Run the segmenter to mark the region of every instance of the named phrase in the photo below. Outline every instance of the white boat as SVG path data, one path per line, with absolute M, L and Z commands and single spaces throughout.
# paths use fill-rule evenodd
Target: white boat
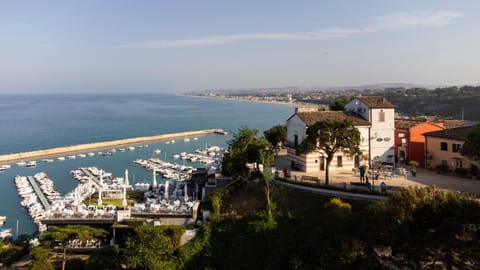
M 12 236 L 12 229 L 1 229 L 0 232 L 0 239 L 3 240 L 8 239 L 6 238 L 11 238 Z
M 180 155 L 177 154 L 172 157 L 175 159 L 176 159 L 180 158 Z
M 78 154 L 77 156 L 81 158 L 85 158 L 86 156 L 86 154 Z
M 50 163 L 54 162 L 54 159 L 43 159 L 42 161 L 46 163 Z
M 169 144 L 170 144 L 170 141 L 168 141 L 164 143 Z
M 118 151 L 123 152 L 125 152 L 126 149 L 124 148 L 119 148 Z
M 193 140 L 195 140 L 195 141 L 199 139 L 196 137 L 194 137 Z
M 174 144 L 175 142 L 175 140 L 171 140 L 171 143 Z
M 186 138 L 185 137 L 184 142 L 189 142 L 190 140 L 190 138 Z
M 26 163 L 26 167 L 36 167 L 37 165 L 36 161 L 29 161 Z
M 0 226 L 3 226 L 6 221 L 7 217 L 5 216 L 0 216 Z
M 56 160 L 63 161 L 65 160 L 65 157 L 61 156 L 56 158 L 58 159 Z
M 76 156 L 74 155 L 70 155 L 66 157 L 69 159 L 76 159 Z
M 19 166 L 26 166 L 27 163 L 24 161 L 19 161 L 21 162 L 17 162 L 16 165 Z
M 161 150 L 159 149 L 157 149 L 153 151 L 155 152 L 153 153 L 157 154 L 161 153 Z
M 110 152 L 115 153 L 116 151 L 115 147 L 114 149 L 111 149 Z
M 87 155 L 90 157 L 95 156 L 95 153 L 91 152 L 90 151 Z
M 10 165 L 0 165 L 0 172 L 3 171 L 8 170 L 6 169 L 10 169 Z
M 136 149 L 134 148 L 136 147 L 132 146 L 127 148 L 129 149 L 127 150 L 132 151 Z

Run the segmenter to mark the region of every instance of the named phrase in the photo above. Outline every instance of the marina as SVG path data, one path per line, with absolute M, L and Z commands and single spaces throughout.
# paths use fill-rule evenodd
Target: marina
M 205 129 L 203 130 L 191 131 L 158 135 L 143 137 L 138 137 L 134 138 L 92 143 L 70 146 L 53 148 L 44 150 L 39 150 L 27 152 L 2 155 L 0 155 L 0 163 L 5 163 L 13 161 L 18 161 L 17 166 L 25 166 L 28 164 L 24 160 L 39 158 L 44 158 L 72 153 L 84 152 L 89 150 L 102 149 L 119 146 L 137 144 L 142 144 L 137 146 L 139 148 L 148 147 L 148 144 L 143 144 L 146 142 L 160 141 L 175 138 L 180 138 L 190 136 L 196 136 L 212 134 L 221 134 L 225 135 L 229 133 L 221 129 Z M 76 155 L 68 155 L 67 158 L 71 159 L 75 159 Z M 171 143 L 175 143 L 175 140 L 171 140 Z M 134 150 L 130 146 L 128 150 Z
M 5 108 L 5 115 L 25 115 L 27 121 L 20 121 L 16 118 L 6 117 L 3 120 L 4 127 L 10 131 L 0 133 L 1 154 L 34 152 L 39 149 L 51 149 L 88 144 L 92 142 L 117 141 L 125 138 L 150 137 L 155 134 L 182 134 L 189 130 L 202 130 L 220 127 L 229 131 L 234 131 L 242 124 L 261 130 L 267 129 L 291 115 L 293 109 L 285 106 L 193 98 L 170 95 L 97 95 L 80 95 L 73 99 L 71 95 L 25 96 L 6 96 L 3 101 L 12 105 Z M 37 157 L 21 157 L 12 161 L 1 160 L 0 166 L 11 164 L 11 167 L 0 172 L 0 180 L 2 184 L 0 200 L 4 206 L 0 214 L 8 217 L 4 226 L 15 231 L 18 223 L 18 235 L 34 233 L 37 229 L 29 214 L 20 204 L 23 199 L 18 194 L 12 179 L 17 175 L 34 175 L 39 172 L 44 172 L 54 181 L 56 190 L 64 197 L 78 186 L 79 182 L 71 176 L 70 171 L 82 167 L 96 166 L 110 172 L 116 176 L 123 176 L 125 168 L 129 170 L 131 187 L 138 183 L 152 185 L 152 172 L 132 163 L 133 160 L 155 157 L 171 163 L 175 162 L 196 168 L 205 167 L 202 163 L 185 160 L 175 160 L 171 157 L 182 152 L 192 153 L 206 144 L 225 146 L 230 137 L 219 134 L 210 133 L 142 142 L 89 149 L 70 152 L 59 152 Z M 37 166 L 31 168 L 16 166 L 16 162 L 37 160 Z M 114 148 L 118 150 L 113 156 L 98 156 L 97 151 L 107 152 Z M 67 155 L 77 154 L 87 153 L 87 158 L 66 159 Z M 192 114 L 191 111 L 201 110 L 203 118 L 200 122 L 197 114 Z M 161 186 L 165 181 L 158 172 L 158 185 Z M 158 148 L 162 153 L 152 157 L 153 151 Z M 148 143 L 149 147 L 136 148 L 136 146 Z M 54 162 L 47 163 L 42 159 L 53 159 Z M 183 143 L 186 137 L 191 138 L 189 143 Z M 176 144 L 171 144 L 171 140 L 175 140 Z M 52 106 L 58 109 L 52 111 Z

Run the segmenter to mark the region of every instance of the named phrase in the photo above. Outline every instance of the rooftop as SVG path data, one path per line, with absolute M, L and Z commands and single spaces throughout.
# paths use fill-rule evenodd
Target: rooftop
M 472 126 L 467 126 L 455 128 L 447 129 L 444 130 L 425 133 L 422 135 L 426 136 L 443 138 L 452 139 L 462 140 L 466 140 L 469 133 L 473 131 L 475 128 L 479 126 L 480 125 L 474 125 Z
M 383 97 L 379 96 L 357 96 L 356 98 L 366 105 L 367 107 L 372 108 L 395 108 L 395 106 Z
M 316 123 L 316 122 L 330 119 L 331 120 L 347 120 L 352 121 L 355 126 L 369 126 L 370 122 L 356 115 L 352 114 L 348 114 L 342 111 L 311 111 L 307 112 L 299 112 L 295 113 L 303 120 L 308 127 Z

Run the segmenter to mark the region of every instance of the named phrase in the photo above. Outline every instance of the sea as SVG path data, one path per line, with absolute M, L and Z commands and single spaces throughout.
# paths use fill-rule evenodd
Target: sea
M 163 141 L 148 143 L 148 147 L 137 148 L 133 151 L 117 152 L 111 156 L 96 155 L 92 157 L 79 158 L 49 163 L 38 160 L 35 168 L 22 167 L 12 163 L 10 169 L 0 173 L 0 215 L 7 216 L 7 221 L 3 228 L 12 228 L 14 235 L 32 234 L 37 230 L 26 211 L 20 204 L 20 198 L 13 182 L 15 175 L 29 176 L 39 172 L 44 172 L 54 181 L 56 189 L 64 195 L 72 191 L 79 183 L 71 176 L 70 171 L 79 167 L 96 166 L 114 174 L 114 176 L 123 177 L 126 168 L 129 172 L 130 183 L 152 183 L 152 173 L 136 165 L 132 161 L 139 158 L 146 159 L 156 156 L 161 159 L 179 163 L 184 161 L 174 160 L 173 155 L 183 152 L 192 152 L 196 149 L 213 145 L 226 147 L 234 132 L 243 126 L 259 130 L 259 135 L 269 128 L 279 124 L 285 124 L 288 117 L 294 113 L 294 107 L 284 105 L 194 97 L 169 94 L 56 94 L 24 95 L 0 95 L 0 155 L 64 146 L 195 130 L 218 128 L 228 131 L 230 135 L 206 135 L 187 142 L 178 138 L 174 143 Z M 184 164 L 199 168 L 205 166 L 199 163 L 188 163 Z M 156 149 L 160 150 L 160 154 L 154 154 Z

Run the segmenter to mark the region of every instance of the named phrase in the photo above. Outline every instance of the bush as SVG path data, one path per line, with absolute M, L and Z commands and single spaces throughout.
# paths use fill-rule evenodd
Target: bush
M 473 164 L 471 164 L 470 168 L 470 172 L 473 176 L 477 176 L 479 172 L 478 166 L 477 166 Z
M 449 169 L 448 165 L 442 164 L 440 164 L 436 166 L 436 170 L 439 172 L 441 172 L 445 173 L 449 171 Z
M 463 177 L 468 173 L 468 169 L 464 168 L 456 168 L 454 172 L 456 172 L 454 173 L 460 176 Z

